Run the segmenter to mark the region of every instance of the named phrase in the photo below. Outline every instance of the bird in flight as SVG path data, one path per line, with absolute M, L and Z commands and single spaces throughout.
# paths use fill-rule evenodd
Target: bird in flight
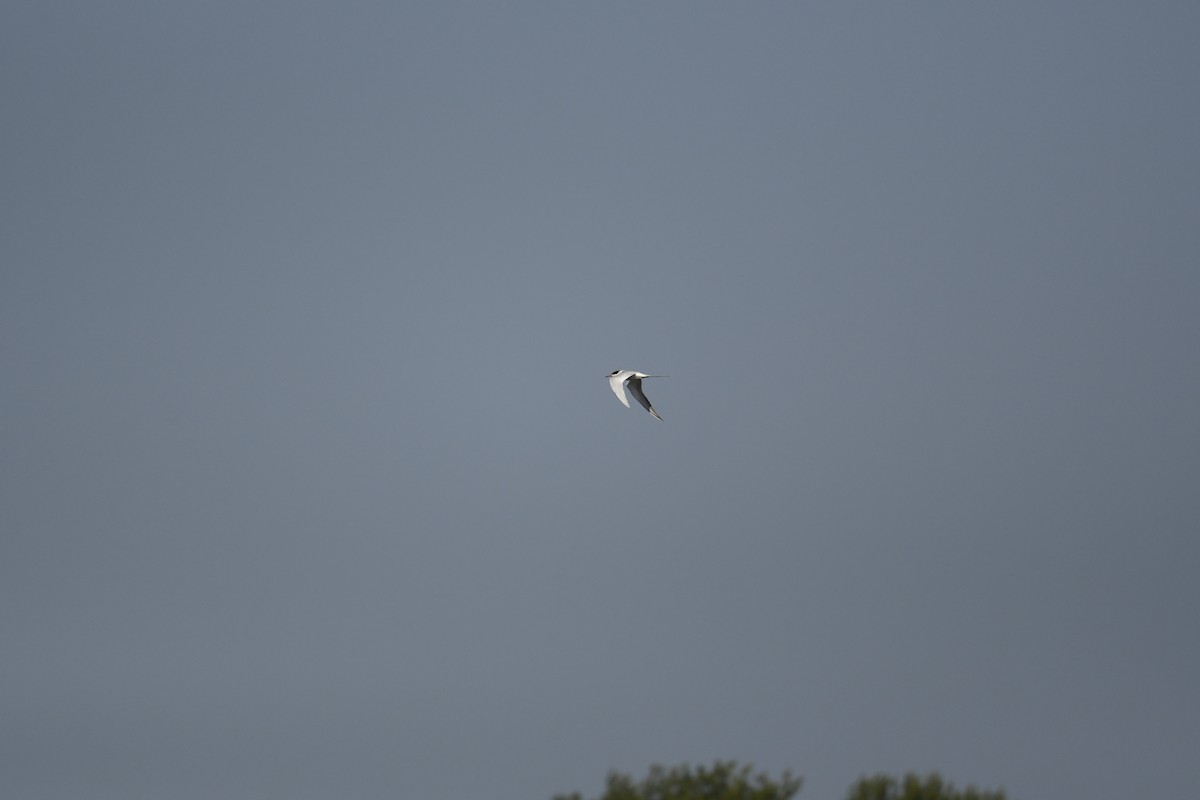
M 642 378 L 669 377 L 664 375 L 649 375 L 630 370 L 615 370 L 607 376 L 612 390 L 617 397 L 626 407 L 630 407 L 624 388 L 627 382 L 630 391 L 638 402 L 652 415 L 661 421 L 662 418 L 647 398 L 642 389 Z

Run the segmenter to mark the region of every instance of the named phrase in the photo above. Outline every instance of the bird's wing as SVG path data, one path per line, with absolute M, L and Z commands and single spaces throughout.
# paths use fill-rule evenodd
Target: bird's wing
M 630 407 L 623 386 L 626 376 L 624 373 L 619 373 L 618 375 L 609 377 L 608 379 L 612 390 L 617 397 L 626 407 Z
M 653 407 L 642 390 L 640 378 L 631 378 L 628 380 L 629 390 L 642 406 L 657 419 L 662 420 L 662 418 Z

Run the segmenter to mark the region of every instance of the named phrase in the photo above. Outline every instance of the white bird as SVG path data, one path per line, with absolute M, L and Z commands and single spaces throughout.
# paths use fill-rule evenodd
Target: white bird
M 624 385 L 628 383 L 629 390 L 641 405 L 652 415 L 661 421 L 662 418 L 647 398 L 642 389 L 641 382 L 643 378 L 664 377 L 670 377 L 663 375 L 649 375 L 630 370 L 615 370 L 607 376 L 612 390 L 617 397 L 626 407 L 631 407 L 624 391 Z

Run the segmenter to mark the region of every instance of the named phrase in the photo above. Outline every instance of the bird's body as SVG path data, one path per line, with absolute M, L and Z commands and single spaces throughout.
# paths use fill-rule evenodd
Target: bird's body
M 630 370 L 614 370 L 608 377 L 611 389 L 617 397 L 626 407 L 630 407 L 625 391 L 626 384 L 635 398 L 650 414 L 661 421 L 662 418 L 647 398 L 642 389 L 641 382 L 643 378 L 662 377 L 669 377 L 662 375 L 650 375 Z

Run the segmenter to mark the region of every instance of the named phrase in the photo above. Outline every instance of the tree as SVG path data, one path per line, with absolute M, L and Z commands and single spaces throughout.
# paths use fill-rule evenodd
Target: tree
M 785 771 L 778 781 L 772 780 L 765 772 L 754 775 L 751 765 L 740 765 L 735 761 L 724 762 L 716 761 L 712 768 L 699 767 L 694 770 L 686 764 L 668 770 L 660 766 L 653 766 L 645 779 L 638 783 L 629 776 L 613 771 L 608 774 L 605 793 L 598 800 L 789 800 L 799 792 L 802 780 Z M 553 800 L 584 800 L 577 791 L 571 794 L 557 795 Z
M 932 772 L 923 779 L 914 773 L 907 773 L 902 780 L 881 774 L 861 778 L 851 787 L 846 800 L 1006 800 L 1004 790 L 988 791 L 981 791 L 971 784 L 959 791 L 952 783 L 944 782 L 938 773 Z

